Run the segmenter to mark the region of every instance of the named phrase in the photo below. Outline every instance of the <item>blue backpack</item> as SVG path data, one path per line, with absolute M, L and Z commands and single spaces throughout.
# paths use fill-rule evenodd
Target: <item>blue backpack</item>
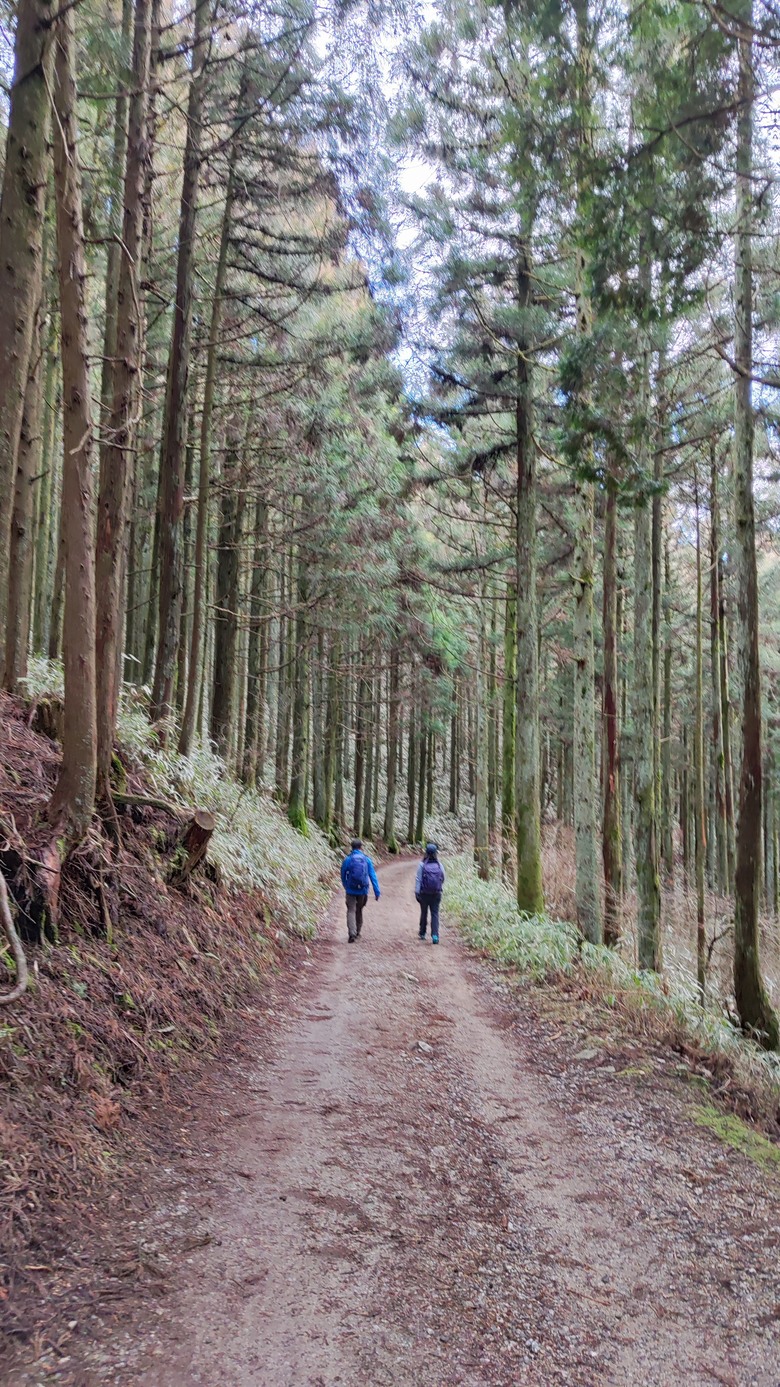
M 365 855 L 360 852 L 353 852 L 347 860 L 345 876 L 345 887 L 347 894 L 360 896 L 368 893 L 369 881 L 368 863 Z
M 422 868 L 421 881 L 421 893 L 430 894 L 440 894 L 442 890 L 444 877 L 443 869 L 439 861 L 425 861 Z

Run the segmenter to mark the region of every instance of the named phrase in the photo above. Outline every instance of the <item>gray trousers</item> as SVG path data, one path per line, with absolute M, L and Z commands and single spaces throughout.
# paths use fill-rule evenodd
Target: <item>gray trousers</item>
M 346 892 L 347 923 L 349 939 L 357 937 L 361 932 L 363 920 L 363 909 L 368 899 L 367 894 L 359 895 L 352 895 Z

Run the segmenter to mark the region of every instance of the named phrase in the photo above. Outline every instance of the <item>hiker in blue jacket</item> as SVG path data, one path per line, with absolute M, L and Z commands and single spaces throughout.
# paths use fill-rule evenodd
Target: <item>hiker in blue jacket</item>
M 373 889 L 376 901 L 380 896 L 380 889 L 373 861 L 363 851 L 362 840 L 352 839 L 350 854 L 344 858 L 341 868 L 341 879 L 346 895 L 348 942 L 353 942 L 360 937 L 363 920 L 363 909 L 367 902 L 369 882 Z
M 438 859 L 438 849 L 436 843 L 428 842 L 426 846 L 424 859 L 418 864 L 415 887 L 415 897 L 420 906 L 419 939 L 424 940 L 426 936 L 429 909 L 431 920 L 431 944 L 439 944 L 439 911 L 445 876 L 444 871 Z

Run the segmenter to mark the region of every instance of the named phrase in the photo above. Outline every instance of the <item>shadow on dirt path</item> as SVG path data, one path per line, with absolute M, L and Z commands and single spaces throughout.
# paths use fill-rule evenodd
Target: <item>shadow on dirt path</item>
M 198 1225 L 158 1299 L 151 1295 L 115 1329 L 97 1319 L 76 1338 L 59 1380 L 94 1387 L 383 1387 L 618 1385 L 778 1387 L 780 1207 L 776 1182 L 693 1126 L 684 1098 L 592 1062 L 594 1054 L 564 1055 L 482 963 L 472 958 L 445 925 L 438 949 L 416 939 L 412 862 L 383 867 L 381 901 L 368 905 L 363 939 L 348 947 L 340 899 L 314 949 L 310 974 L 260 1039 L 261 1059 L 231 1068 L 226 1087 L 200 1122 L 203 1152 L 193 1168 L 168 1170 L 169 1199 L 141 1225 L 148 1245 Z

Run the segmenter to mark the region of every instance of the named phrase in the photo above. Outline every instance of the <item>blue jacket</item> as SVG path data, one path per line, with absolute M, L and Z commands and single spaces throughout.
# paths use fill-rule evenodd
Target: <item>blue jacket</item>
M 341 867 L 341 876 L 342 884 L 346 891 L 346 881 L 347 865 L 353 857 L 364 857 L 367 864 L 369 878 L 375 895 L 375 899 L 379 900 L 380 892 L 378 880 L 373 862 L 366 854 L 358 850 L 351 853 L 343 859 Z

